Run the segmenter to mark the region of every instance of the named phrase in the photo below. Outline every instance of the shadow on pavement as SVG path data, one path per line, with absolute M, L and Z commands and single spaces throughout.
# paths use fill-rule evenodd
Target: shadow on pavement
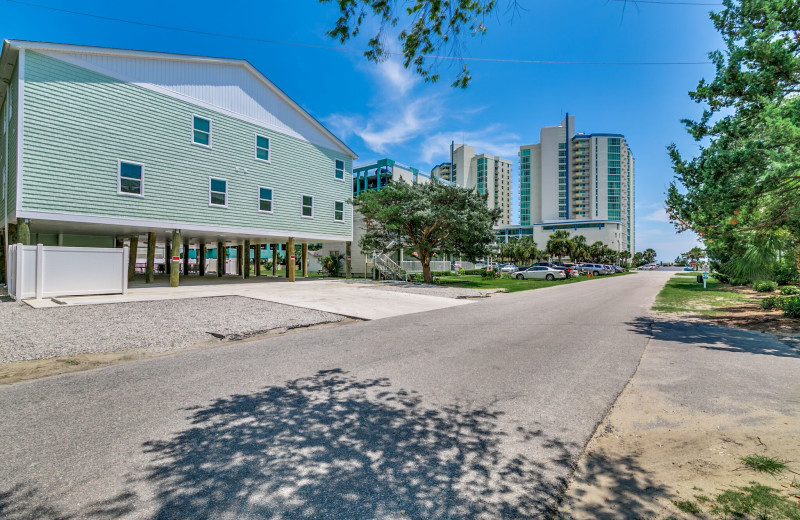
M 645 317 L 641 317 L 627 323 L 631 331 L 652 337 L 658 340 L 694 344 L 709 350 L 757 354 L 784 357 L 800 357 L 800 352 L 782 343 L 770 336 L 762 333 L 682 320 L 653 320 Z
M 192 427 L 169 440 L 146 443 L 146 450 L 155 457 L 148 482 L 156 488 L 160 508 L 153 518 L 233 518 L 350 519 L 354 518 L 485 519 L 537 518 L 554 509 L 564 488 L 564 479 L 551 474 L 561 466 L 561 474 L 568 475 L 574 447 L 543 438 L 541 431 L 519 431 L 508 436 L 497 427 L 499 413 L 481 409 L 469 410 L 456 406 L 438 410 L 423 408 L 416 394 L 390 390 L 387 379 L 358 381 L 339 370 L 331 369 L 250 395 L 235 395 L 193 412 Z M 548 463 L 536 463 L 520 455 L 505 458 L 500 444 L 512 437 L 521 442 L 535 438 L 556 456 Z
M 577 477 L 570 493 L 570 501 L 578 504 L 565 504 L 565 510 L 560 518 L 565 519 L 591 519 L 608 520 L 624 518 L 629 519 L 655 518 L 657 509 L 656 503 L 658 499 L 670 501 L 680 497 L 650 478 L 649 473 L 637 461 L 635 457 L 625 456 L 611 458 L 594 452 L 582 462 L 581 477 Z M 592 496 L 586 497 L 587 490 L 583 486 L 593 487 Z
M 80 512 L 72 513 L 66 513 L 53 506 L 48 498 L 43 495 L 37 487 L 29 483 L 18 483 L 9 489 L 0 491 L 0 517 L 4 520 L 47 520 L 102 519 L 122 518 L 134 512 L 134 501 L 136 497 L 133 493 L 124 492 L 112 498 L 92 504 Z

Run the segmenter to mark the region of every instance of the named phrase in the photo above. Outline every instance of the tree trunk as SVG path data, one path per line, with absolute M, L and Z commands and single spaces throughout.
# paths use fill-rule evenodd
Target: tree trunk
M 420 256 L 420 260 L 422 267 L 423 277 L 424 283 L 432 283 L 432 276 L 430 268 L 430 263 L 431 259 L 426 256 Z
M 794 255 L 795 265 L 798 273 L 798 277 L 800 277 L 800 238 L 799 238 L 795 240 L 794 247 Z

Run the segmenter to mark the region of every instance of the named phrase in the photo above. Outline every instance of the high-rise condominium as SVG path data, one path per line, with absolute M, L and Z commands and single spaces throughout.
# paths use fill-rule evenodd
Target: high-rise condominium
M 575 132 L 575 117 L 567 115 L 560 125 L 540 128 L 540 143 L 520 146 L 520 227 L 543 223 L 586 223 L 594 221 L 618 222 L 621 233 L 619 240 L 621 248 L 633 252 L 635 239 L 634 220 L 634 158 L 624 136 L 620 134 L 604 133 L 583 134 Z
M 434 167 L 431 174 L 463 187 L 474 188 L 479 192 L 487 195 L 487 204 L 490 209 L 498 208 L 502 211 L 496 224 L 500 226 L 509 225 L 511 220 L 511 178 L 512 162 L 503 158 L 486 154 L 475 155 L 475 148 L 468 145 L 461 145 L 452 149 L 452 163 L 444 163 Z

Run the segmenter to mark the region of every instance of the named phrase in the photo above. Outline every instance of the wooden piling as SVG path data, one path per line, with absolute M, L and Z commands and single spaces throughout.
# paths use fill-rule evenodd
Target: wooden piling
M 170 287 L 179 287 L 180 267 L 180 247 L 181 243 L 180 230 L 175 229 L 172 234 L 172 242 L 171 255 L 169 259 Z
M 351 248 L 351 241 L 347 241 L 345 248 L 345 257 L 346 255 L 345 264 L 345 275 L 346 279 L 350 279 L 352 276 Z
M 205 276 L 206 266 L 206 244 L 202 242 L 199 244 L 198 257 L 198 268 L 199 276 Z
M 273 276 L 277 276 L 278 253 L 278 244 L 273 244 L 271 245 L 272 249 L 272 274 Z
M 183 272 L 184 276 L 189 274 L 189 255 L 190 245 L 187 239 L 184 244 Z
M 288 281 L 293 282 L 295 281 L 295 249 L 294 238 L 290 237 L 287 242 L 286 247 L 285 255 L 286 261 L 286 270 Z
M 28 219 L 18 219 L 17 228 L 17 237 L 18 243 L 25 245 L 31 245 L 31 241 L 29 221 Z
M 148 235 L 147 249 L 146 278 L 146 283 L 153 283 L 154 279 L 154 262 L 155 256 L 156 238 L 156 234 L 153 232 L 149 232 Z
M 244 253 L 243 260 L 243 278 L 247 279 L 250 275 L 250 269 L 251 265 L 250 258 L 250 249 L 251 249 L 249 240 L 244 240 L 243 253 Z
M 305 241 L 302 244 L 301 262 L 302 264 L 302 277 L 307 279 L 308 275 L 308 266 L 307 262 L 308 250 L 308 245 Z
M 131 236 L 130 239 L 129 255 L 128 276 L 128 281 L 133 281 L 135 276 L 135 270 L 137 253 L 138 245 L 138 236 Z
M 217 277 L 223 277 L 225 270 L 225 250 L 223 242 L 219 241 L 217 244 Z
M 255 272 L 256 277 L 260 276 L 261 266 L 261 244 L 257 244 L 254 250 Z

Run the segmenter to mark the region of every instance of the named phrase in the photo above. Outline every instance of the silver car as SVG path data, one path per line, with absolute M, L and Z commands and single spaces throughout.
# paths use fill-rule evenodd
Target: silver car
M 526 270 L 517 272 L 515 276 L 517 280 L 528 279 L 544 279 L 550 281 L 557 279 L 565 279 L 566 275 L 564 271 L 545 266 L 533 266 Z

